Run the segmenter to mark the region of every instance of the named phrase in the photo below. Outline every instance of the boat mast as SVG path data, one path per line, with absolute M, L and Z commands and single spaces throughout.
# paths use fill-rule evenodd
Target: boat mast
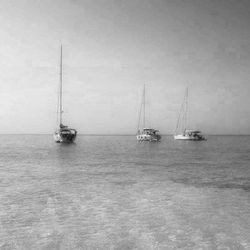
M 185 109 L 184 113 L 185 111 L 184 120 L 184 132 L 186 130 L 187 126 L 187 120 L 188 106 L 188 87 L 186 88 L 185 101 Z
M 59 95 L 59 115 L 60 119 L 59 117 L 60 126 L 62 123 L 62 112 L 63 114 L 62 107 L 62 79 L 63 81 L 62 74 L 62 44 L 61 46 L 60 61 L 60 80 Z
M 187 119 L 188 103 L 188 88 L 186 88 L 186 89 L 183 101 L 181 105 L 180 111 L 178 117 L 177 123 L 175 131 L 175 134 L 176 136 L 179 128 L 182 132 L 185 132 L 187 125 Z
M 178 129 L 180 125 L 181 115 L 183 108 L 183 104 L 182 102 L 181 108 L 179 113 L 176 127 L 175 131 L 175 135 L 177 135 Z
M 142 97 L 140 105 L 139 115 L 138 122 L 137 133 L 141 132 L 140 131 L 141 120 L 142 116 L 141 118 L 142 114 L 142 110 L 144 110 L 144 91 L 143 89 Z M 145 123 L 144 120 L 143 123 Z M 144 87 L 145 89 L 145 86 Z M 144 124 L 143 125 L 144 127 Z
M 146 113 L 145 108 L 145 85 L 144 83 L 143 96 L 143 128 L 145 128 L 145 111 Z

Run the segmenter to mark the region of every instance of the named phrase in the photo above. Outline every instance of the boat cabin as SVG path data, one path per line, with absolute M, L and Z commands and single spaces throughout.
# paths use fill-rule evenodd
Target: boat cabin
M 144 128 L 142 132 L 142 134 L 154 135 L 158 134 L 159 131 L 154 129 L 148 128 Z
M 187 136 L 199 139 L 203 139 L 204 138 L 202 134 L 201 135 L 201 131 L 197 130 L 185 130 L 183 135 L 186 136 Z
M 153 129 L 149 128 L 144 128 L 144 130 L 143 128 L 141 132 L 139 129 L 137 136 L 137 140 L 142 141 L 160 141 L 161 137 L 158 130 Z

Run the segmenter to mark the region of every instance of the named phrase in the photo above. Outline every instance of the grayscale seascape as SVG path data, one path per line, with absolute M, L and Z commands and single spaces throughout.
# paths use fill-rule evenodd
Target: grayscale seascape
M 250 136 L 209 136 L 207 142 L 186 142 L 174 141 L 172 136 L 164 136 L 161 143 L 137 143 L 134 136 L 78 136 L 76 144 L 64 145 L 56 144 L 50 135 L 1 135 L 0 168 L 0 249 L 198 249 L 250 249 Z
M 250 0 L 35 0 L 0 0 L 0 250 L 235 250 L 250 250 L 250 15 Z

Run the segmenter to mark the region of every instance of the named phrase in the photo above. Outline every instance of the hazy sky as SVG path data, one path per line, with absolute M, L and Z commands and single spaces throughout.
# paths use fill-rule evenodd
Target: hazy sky
M 0 133 L 53 133 L 56 123 L 56 111 L 59 76 L 59 67 L 60 45 L 63 44 L 64 106 L 64 123 L 75 128 L 81 133 L 110 134 L 132 134 L 136 131 L 143 84 L 146 84 L 147 103 L 147 125 L 156 127 L 163 133 L 172 133 L 175 128 L 179 110 L 187 85 L 190 92 L 189 105 L 190 115 L 189 120 L 190 128 L 200 129 L 208 134 L 225 134 L 250 133 L 250 0 L 244 0 L 52 0 L 0 0 Z

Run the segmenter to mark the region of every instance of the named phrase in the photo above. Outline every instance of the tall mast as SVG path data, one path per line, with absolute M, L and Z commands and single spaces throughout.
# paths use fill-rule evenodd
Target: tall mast
M 146 113 L 145 108 L 145 85 L 144 83 L 143 97 L 143 128 L 145 128 L 145 111 Z
M 142 97 L 140 105 L 139 116 L 138 121 L 137 134 L 140 130 L 141 120 L 142 113 L 142 110 L 144 110 L 144 106 L 143 108 L 144 104 L 144 91 L 143 89 Z
M 177 134 L 179 126 L 180 126 L 180 122 L 182 118 L 182 115 L 181 117 L 182 113 L 184 104 L 184 100 L 182 104 L 181 103 L 181 108 L 178 116 L 177 125 L 176 124 L 175 134 Z
M 60 61 L 60 80 L 59 95 L 59 108 L 60 122 L 60 126 L 62 123 L 62 111 L 63 113 L 62 108 L 62 79 L 63 81 L 62 74 L 62 44 L 61 46 Z
M 182 131 L 186 130 L 185 129 L 185 112 L 186 96 L 186 92 L 185 92 L 182 104 L 181 103 L 181 107 L 179 113 L 176 127 L 175 132 L 176 135 L 177 133 L 179 128 Z
M 184 127 L 185 125 L 184 129 L 185 131 L 187 127 L 187 123 L 188 109 L 188 87 L 186 88 L 185 101 L 185 112 L 184 110 L 185 114 L 184 119 L 185 119 L 184 122 Z

